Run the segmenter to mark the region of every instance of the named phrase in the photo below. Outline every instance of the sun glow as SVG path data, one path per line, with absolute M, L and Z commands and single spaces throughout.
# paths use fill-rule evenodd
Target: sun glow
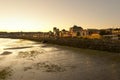
M 8 18 L 6 19 L 1 19 L 0 22 L 0 31 L 37 31 L 35 30 L 39 31 L 40 27 L 39 25 L 38 27 L 38 24 L 32 21 L 18 18 Z

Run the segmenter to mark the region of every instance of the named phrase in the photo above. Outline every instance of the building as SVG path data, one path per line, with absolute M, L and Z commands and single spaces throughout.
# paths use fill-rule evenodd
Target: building
M 103 37 L 103 39 L 117 39 L 115 40 L 120 39 L 120 28 L 114 28 L 116 29 L 110 28 L 108 29 L 104 29 L 100 30 L 100 35 L 104 36 Z
M 58 36 L 63 37 L 71 37 L 71 36 L 70 32 L 64 29 L 60 31 L 60 35 Z
M 54 37 L 54 35 L 52 31 L 49 31 L 49 37 Z
M 97 34 L 101 33 L 100 32 L 100 30 L 96 29 L 87 29 L 88 33 L 88 35 Z
M 82 32 L 81 36 L 88 36 L 89 34 L 88 35 L 88 30 L 84 29 L 85 30 L 82 30 L 81 34 Z
M 53 33 L 54 37 L 59 37 L 59 29 L 55 27 L 53 29 Z
M 91 34 L 89 37 L 89 39 L 102 39 L 101 35 L 97 33 L 95 34 Z
M 75 37 L 82 36 L 82 34 L 83 28 L 79 26 L 75 25 L 74 26 L 69 29 L 71 30 L 69 30 L 72 37 Z
M 112 34 L 116 35 L 120 35 L 120 28 L 117 28 L 112 30 Z

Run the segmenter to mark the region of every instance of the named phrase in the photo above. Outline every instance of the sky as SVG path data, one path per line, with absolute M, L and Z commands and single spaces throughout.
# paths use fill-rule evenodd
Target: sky
M 39 31 L 46 32 L 52 30 L 53 27 L 58 27 L 60 30 L 64 28 L 65 29 L 70 30 L 68 29 L 74 25 L 77 25 L 83 27 L 84 29 L 91 28 L 101 29 L 104 28 L 111 28 L 120 27 L 120 0 L 0 0 L 0 31 L 11 31 Z

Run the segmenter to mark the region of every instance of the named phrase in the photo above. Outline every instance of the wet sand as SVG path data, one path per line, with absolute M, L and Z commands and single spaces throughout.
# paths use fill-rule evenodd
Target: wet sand
M 30 41 L 22 40 L 23 41 L 19 40 L 9 39 L 8 38 L 7 43 L 2 43 L 0 49 L 1 50 L 0 54 L 0 80 L 120 80 L 120 54 L 106 52 L 93 50 L 85 49 L 81 49 L 69 47 L 60 46 L 48 44 L 42 44 Z M 26 46 L 33 46 L 28 48 L 23 48 Z M 5 39 L 1 40 L 0 41 L 5 41 L 3 40 Z M 14 48 L 18 48 L 19 49 L 14 49 Z M 4 54 L 4 55 L 1 54 L 5 53 Z M 6 48 L 7 50 L 4 49 Z
M 16 49 L 20 49 L 31 48 L 33 46 L 29 46 L 25 47 L 18 47 L 8 48 L 4 48 L 4 50 L 8 50 L 13 49 L 11 50 Z

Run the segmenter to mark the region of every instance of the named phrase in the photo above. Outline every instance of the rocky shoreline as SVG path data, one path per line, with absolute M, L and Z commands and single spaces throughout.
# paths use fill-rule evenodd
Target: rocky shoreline
M 58 45 L 67 46 L 79 48 L 90 49 L 104 51 L 112 52 L 116 53 L 120 53 L 120 41 L 118 40 L 109 40 L 95 39 L 89 39 L 75 38 L 56 38 L 58 39 L 54 38 L 38 38 L 40 39 L 36 38 L 28 38 L 30 39 L 26 38 L 22 38 L 22 39 L 26 39 L 36 41 L 50 44 L 54 44 Z
M 116 53 L 120 53 L 120 40 L 113 40 L 99 39 L 91 39 L 77 38 L 53 38 L 55 37 L 47 38 L 41 38 L 27 37 L 10 37 L 8 38 L 17 39 L 25 39 L 35 41 L 44 43 L 53 44 L 65 46 L 67 46 L 79 48 L 90 49 L 104 51 L 112 52 Z

